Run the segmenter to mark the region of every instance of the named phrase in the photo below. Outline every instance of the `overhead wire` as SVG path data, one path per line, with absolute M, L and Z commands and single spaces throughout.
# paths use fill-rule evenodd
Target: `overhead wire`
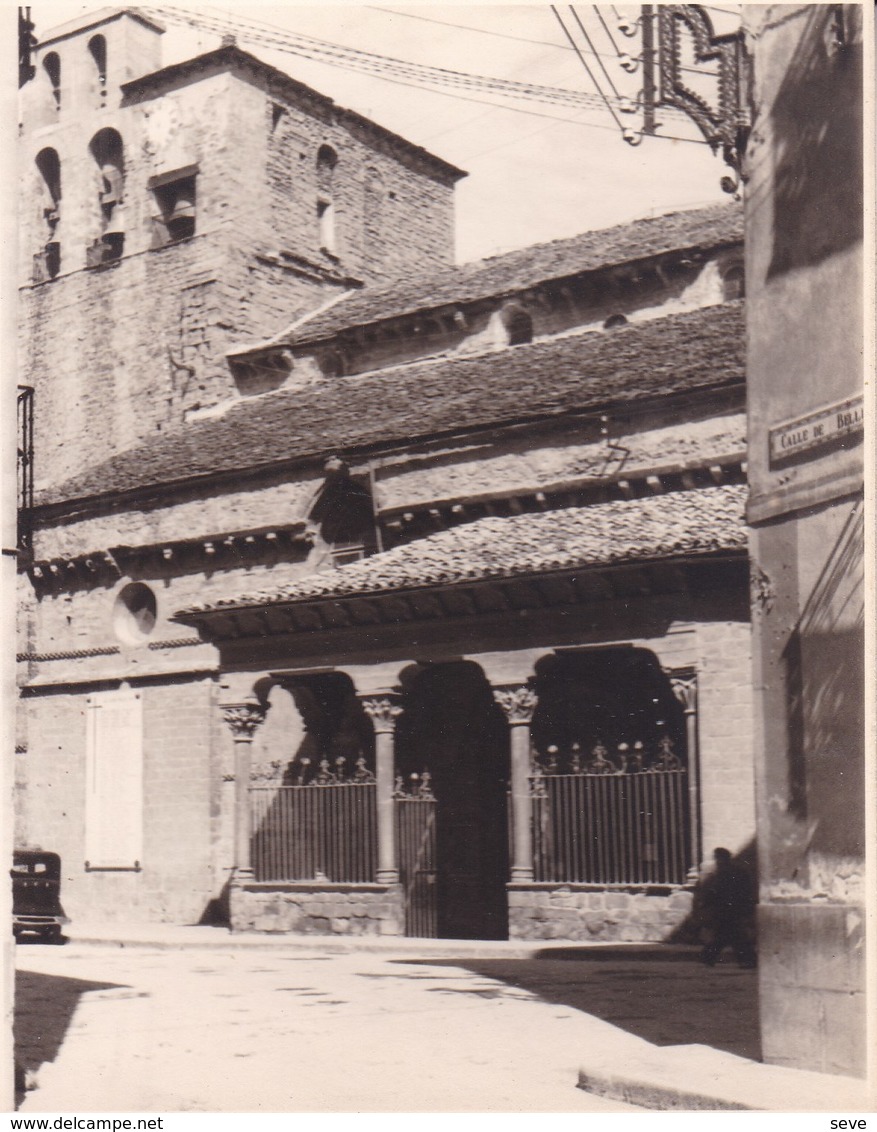
M 528 37 L 514 35 L 485 28 L 480 28 L 425 16 L 414 12 L 371 5 L 362 5 L 368 10 L 456 29 L 508 40 L 540 46 L 545 46 L 565 52 L 573 52 L 574 48 L 562 43 L 532 39 Z M 710 73 L 699 67 L 682 64 L 679 69 L 698 74 Z M 601 54 L 606 59 L 615 59 L 624 54 L 615 43 L 615 55 Z M 611 6 L 616 18 L 621 19 L 616 8 Z M 594 6 L 600 16 L 599 6 Z
M 548 85 L 521 82 L 408 62 L 354 48 L 347 48 L 308 36 L 260 28 L 251 21 L 220 19 L 205 13 L 203 9 L 195 16 L 170 8 L 151 6 L 142 10 L 191 27 L 210 29 L 223 34 L 232 31 L 277 50 L 290 52 L 318 62 L 333 63 L 374 75 L 402 77 L 414 81 L 414 85 L 445 86 L 476 90 L 495 95 L 529 101 L 585 107 L 601 105 L 600 99 L 587 93 Z
M 550 5 L 551 10 L 569 40 L 591 81 L 594 87 L 598 91 L 617 126 L 622 133 L 624 128 L 614 109 L 605 94 L 581 51 L 566 26 L 560 14 L 554 5 Z
M 419 13 L 370 5 L 363 5 L 369 10 L 452 28 L 519 42 L 540 46 L 546 46 L 565 51 L 573 50 L 563 44 L 531 39 L 527 37 L 514 35 L 489 29 L 460 24 L 422 15 Z
M 598 5 L 594 4 L 592 6 L 595 13 L 606 34 L 613 49 L 618 58 L 623 54 L 615 41 Z
M 598 64 L 602 70 L 613 93 L 619 99 L 622 97 L 594 45 L 587 31 L 574 6 L 571 4 L 569 8 L 581 31 L 589 48 L 594 55 Z
M 293 53 L 313 57 L 286 44 L 290 38 L 312 41 L 327 50 L 313 60 L 331 66 L 344 66 L 343 56 L 348 53 L 363 54 L 382 61 L 396 62 L 389 57 L 377 56 L 292 33 L 288 36 L 279 29 L 259 22 L 216 18 L 199 9 L 197 17 L 174 8 L 151 6 L 142 10 L 198 30 L 207 30 L 215 34 L 240 33 L 244 39 L 250 38 L 282 51 L 285 47 Z M 544 101 L 539 95 L 543 91 L 564 96 L 555 103 L 578 105 L 586 109 L 603 108 L 607 99 L 581 92 L 569 91 L 562 88 L 541 88 L 500 79 L 497 87 L 496 81 L 460 72 L 447 72 L 471 79 L 481 79 L 492 85 L 481 87 L 474 86 L 467 88 L 500 97 L 508 97 L 526 101 Z M 433 94 L 488 107 L 545 119 L 560 124 L 573 124 L 589 129 L 615 130 L 621 124 L 615 115 L 616 127 L 577 118 L 569 118 L 477 97 L 472 94 L 442 89 L 430 82 L 428 87 Z M 403 77 L 404 71 L 393 73 L 386 71 L 374 75 L 382 80 L 411 89 L 424 89 L 424 83 L 417 81 L 420 64 L 402 64 L 411 70 L 411 77 Z M 702 139 L 663 134 L 658 136 L 668 140 L 698 144 L 706 144 Z M 515 94 L 508 93 L 506 86 L 514 88 Z M 428 72 L 441 69 L 424 67 Z M 571 49 L 579 53 L 574 43 Z

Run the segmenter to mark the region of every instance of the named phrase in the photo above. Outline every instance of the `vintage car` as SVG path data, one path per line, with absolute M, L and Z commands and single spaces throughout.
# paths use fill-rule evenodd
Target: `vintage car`
M 69 922 L 60 903 L 60 888 L 61 862 L 58 854 L 39 850 L 16 850 L 13 855 L 13 863 L 11 871 L 13 899 L 13 933 L 17 940 L 23 935 L 36 935 L 50 943 L 59 943 L 63 941 L 62 926 Z

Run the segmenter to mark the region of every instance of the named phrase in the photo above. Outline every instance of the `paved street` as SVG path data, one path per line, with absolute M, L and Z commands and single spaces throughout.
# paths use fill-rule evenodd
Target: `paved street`
M 582 1053 L 590 1048 L 616 1049 L 621 1062 L 652 1041 L 659 1044 L 703 1041 L 710 1027 L 735 1052 L 753 1055 L 755 974 L 724 966 L 710 972 L 688 961 L 583 960 L 573 952 L 569 958 L 423 960 L 410 953 L 324 955 L 317 950 L 171 950 L 97 947 L 73 943 L 62 948 L 18 947 L 19 1059 L 35 1073 L 40 1087 L 27 1094 L 21 1111 L 591 1111 L 624 1111 L 626 1106 L 589 1095 L 575 1087 Z M 736 1019 L 730 1038 L 722 1019 Z

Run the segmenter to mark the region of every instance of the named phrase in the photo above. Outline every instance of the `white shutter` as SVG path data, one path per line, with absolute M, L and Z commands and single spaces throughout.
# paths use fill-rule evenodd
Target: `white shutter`
M 139 868 L 142 860 L 143 794 L 142 707 L 141 693 L 128 690 L 117 690 L 88 697 L 87 710 L 86 850 L 86 865 L 91 868 Z

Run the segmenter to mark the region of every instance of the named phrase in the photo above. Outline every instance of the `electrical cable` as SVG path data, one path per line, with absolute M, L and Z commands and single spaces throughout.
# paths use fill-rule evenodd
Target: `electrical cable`
M 623 54 L 616 43 L 610 29 L 606 23 L 599 6 L 595 4 L 592 6 L 595 13 L 605 32 L 616 55 L 620 57 Z
M 589 66 L 563 21 L 562 17 L 554 5 L 550 5 L 551 10 L 554 14 L 557 20 L 570 42 L 576 52 L 592 83 L 600 95 L 613 118 L 619 130 L 623 133 L 624 129 L 621 122 L 602 90 Z
M 419 85 L 459 87 L 522 100 L 584 107 L 600 105 L 600 99 L 586 93 L 561 88 L 491 77 L 413 63 L 337 45 L 306 36 L 265 31 L 248 22 L 217 19 L 202 12 L 196 17 L 163 7 L 150 6 L 141 10 L 191 27 L 208 29 L 218 33 L 239 32 L 245 37 L 262 43 L 274 49 L 302 56 L 317 62 L 328 63 L 379 76 L 393 75 L 421 81 Z
M 566 52 L 573 52 L 573 48 L 564 44 L 532 39 L 487 29 L 440 20 L 413 12 L 381 7 L 373 5 L 362 5 L 368 10 L 434 24 L 446 27 L 538 46 L 545 46 Z M 717 72 L 709 72 L 699 67 L 682 64 L 680 70 L 698 74 L 717 74 Z M 614 60 L 625 54 L 612 40 L 616 53 L 612 55 L 602 54 L 603 58 Z M 601 14 L 597 5 L 593 5 L 599 17 Z M 617 19 L 620 19 L 617 10 L 612 6 Z M 610 40 L 613 39 L 609 31 Z
M 571 4 L 569 8 L 581 31 L 591 51 L 594 55 L 607 80 L 612 91 L 616 98 L 622 98 L 606 67 L 598 53 L 583 23 L 573 5 Z
M 363 5 L 370 10 L 452 28 L 534 45 L 551 47 L 565 51 L 571 51 L 572 49 L 562 44 L 539 40 L 534 40 L 527 37 L 513 35 L 488 29 L 459 24 L 424 16 L 418 13 L 380 7 L 372 5 Z

